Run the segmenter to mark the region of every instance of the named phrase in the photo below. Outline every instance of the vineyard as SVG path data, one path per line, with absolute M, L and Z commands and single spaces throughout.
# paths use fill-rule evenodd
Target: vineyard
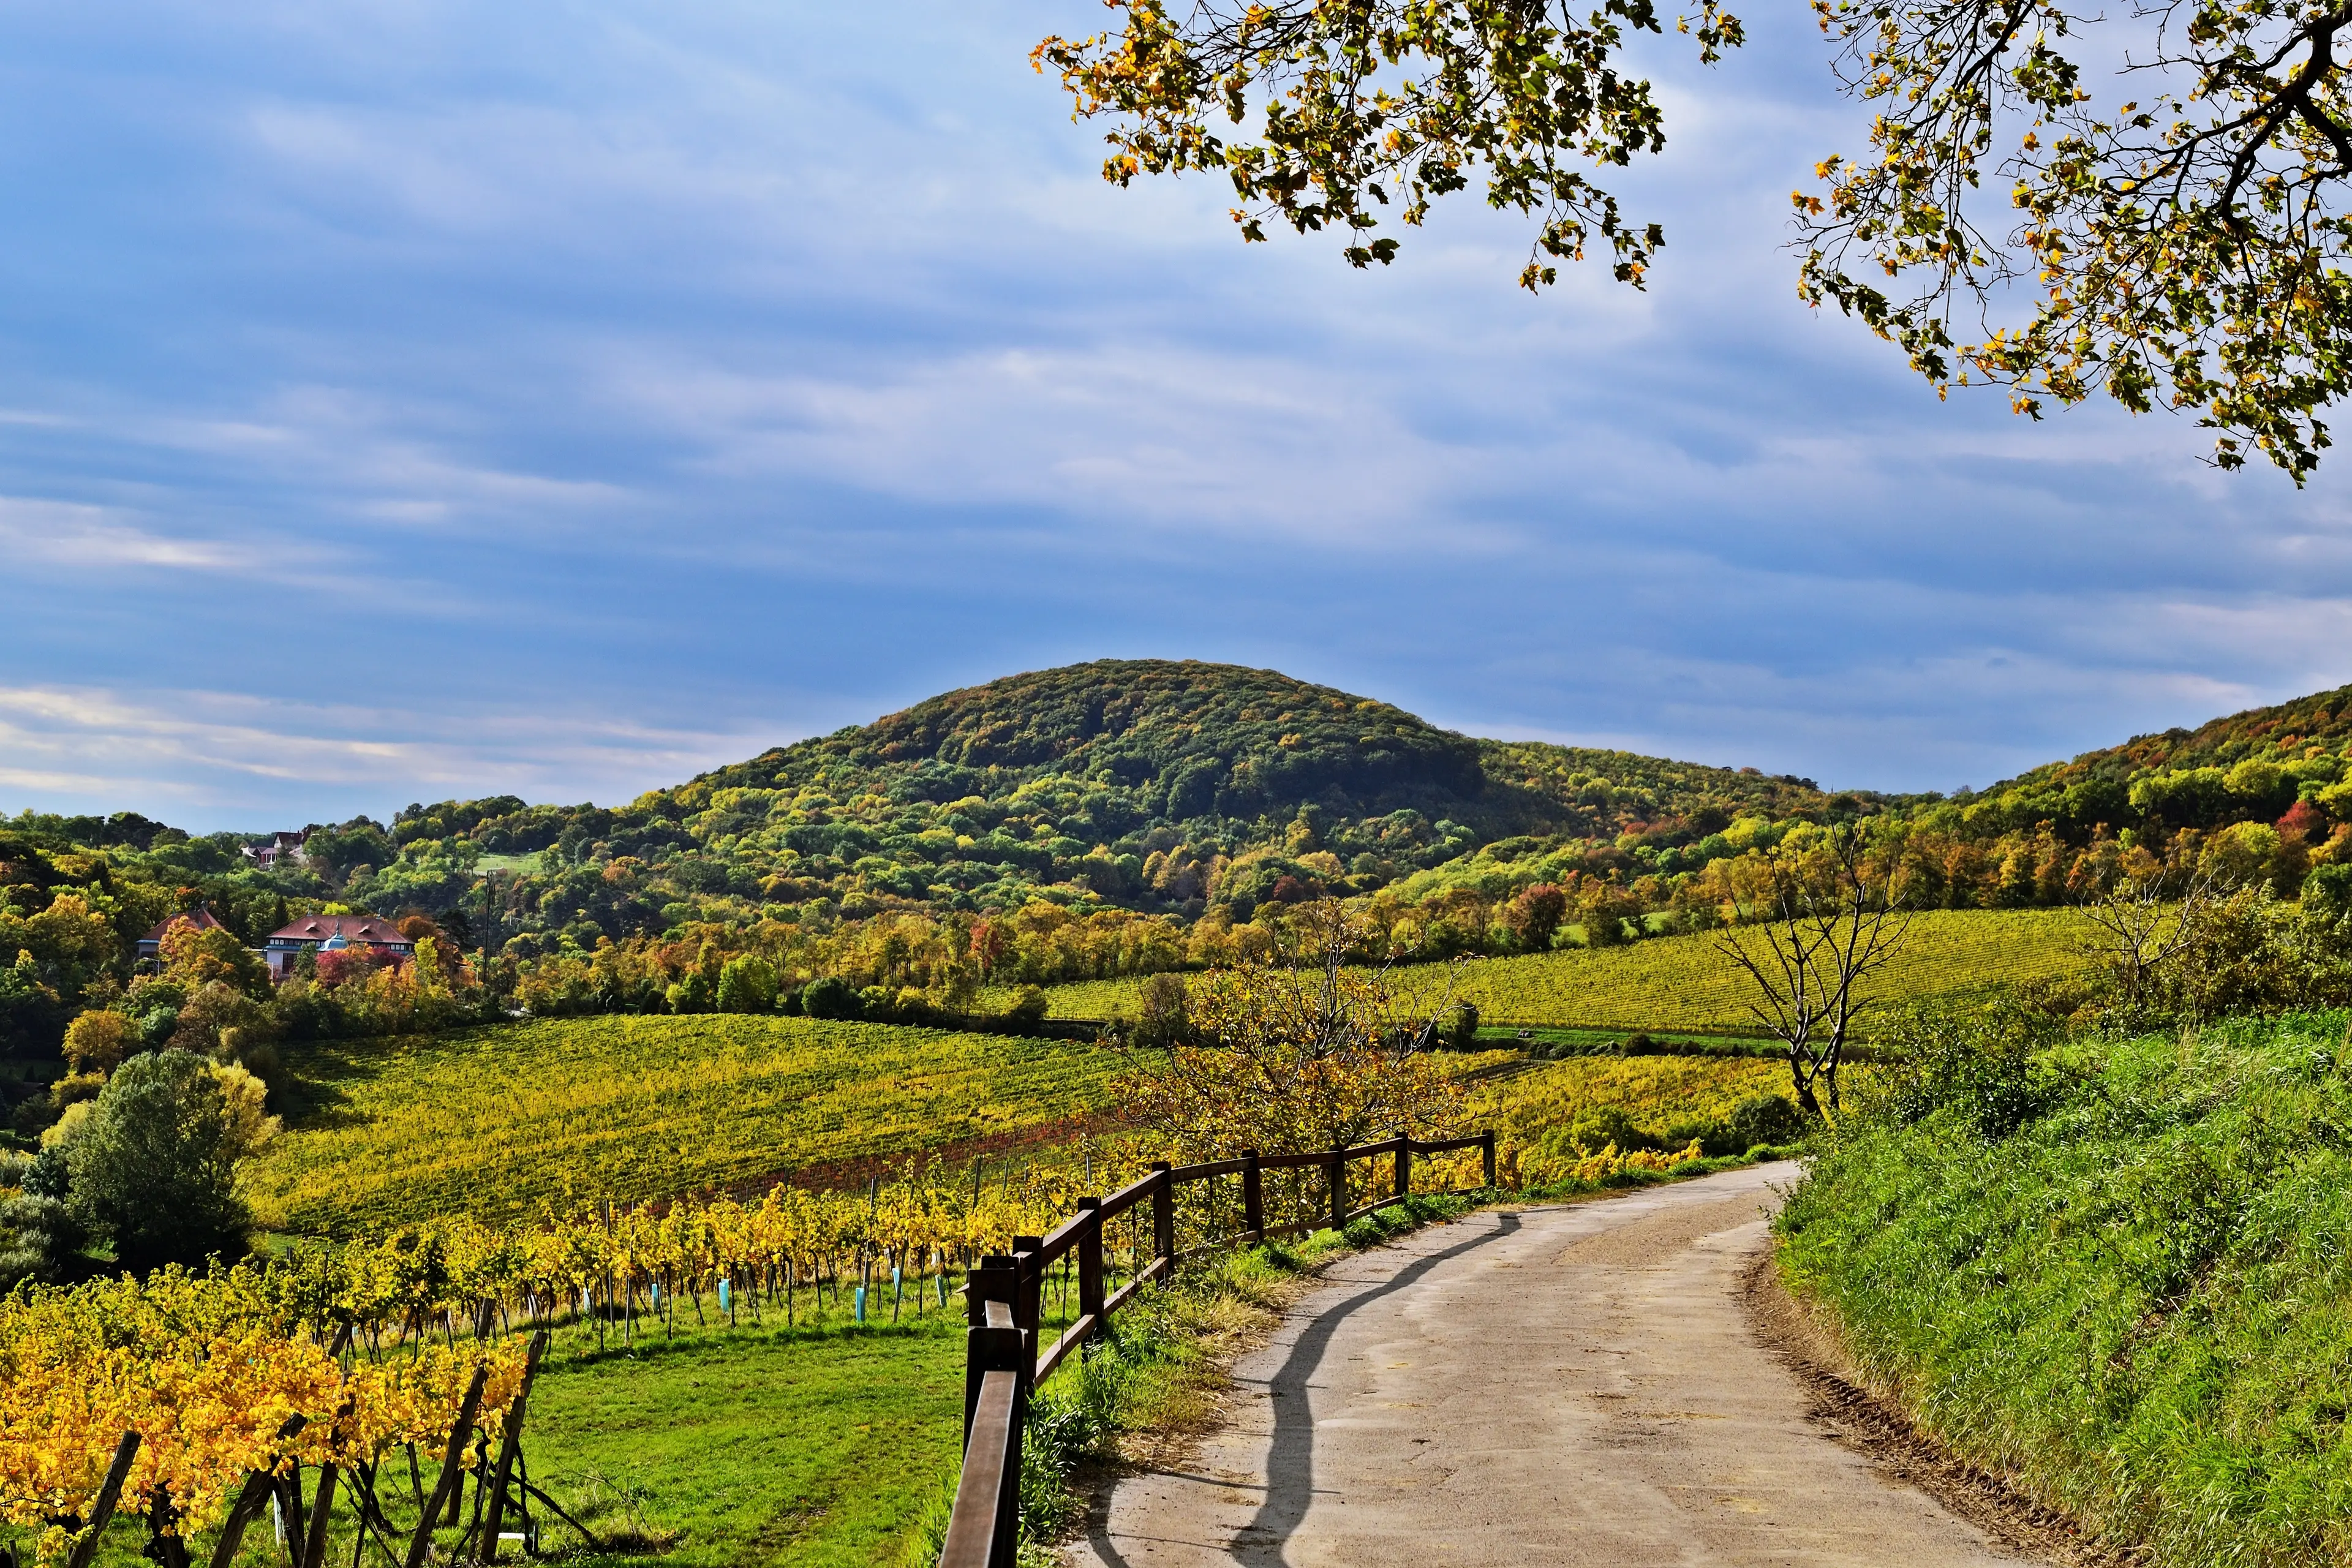
M 482 1028 L 453 1036 L 324 1045 L 304 1060 L 315 1106 L 244 1178 L 249 1202 L 270 1227 L 312 1234 L 349 1235 L 452 1214 L 500 1221 L 567 1211 L 593 1197 L 628 1203 L 750 1182 L 814 1166 L 895 1158 L 930 1148 L 1067 1139 L 1105 1105 L 1120 1058 L 1085 1047 L 919 1028 L 714 1015 L 556 1020 Z
M 1657 937 L 1622 947 L 1477 960 L 1454 980 L 1454 994 L 1476 1005 L 1486 1022 L 1598 1028 L 1753 1032 L 1756 1021 L 1748 1011 L 1748 984 L 1715 949 L 1712 934 Z M 2072 973 L 2084 963 L 2075 948 L 2084 929 L 2078 917 L 2064 910 L 1929 910 L 1916 916 L 1901 953 L 1874 983 L 1874 994 L 1896 1002 L 1979 992 L 2002 984 Z M 1055 1017 L 1097 1018 L 1136 1015 L 1139 981 L 1120 980 L 1060 986 L 1048 992 Z M 1451 978 L 1443 965 L 1419 965 L 1398 970 L 1399 990 L 1419 993 L 1434 1005 Z M 1759 933 L 1750 928 L 1729 934 L 1760 945 Z
M 194 1278 L 174 1270 L 75 1289 L 32 1289 L 0 1303 L 0 1514 L 34 1561 L 86 1568 L 99 1530 L 113 1516 L 146 1535 L 145 1555 L 172 1568 L 192 1563 L 198 1537 L 225 1568 L 265 1506 L 300 1527 L 298 1568 L 322 1568 L 331 1547 L 415 1568 L 430 1555 L 482 1556 L 509 1519 L 528 1540 L 562 1529 L 592 1552 L 611 1545 L 531 1479 L 520 1439 L 531 1377 L 551 1351 L 583 1363 L 620 1352 L 634 1359 L 734 1332 L 768 1336 L 961 1323 L 954 1283 L 979 1257 L 1049 1228 L 1086 1189 L 1101 1191 L 1143 1173 L 1087 1145 L 989 1178 L 919 1163 L 859 1194 L 772 1187 L 755 1204 L 722 1198 L 619 1210 L 606 1202 L 562 1220 L 500 1227 L 462 1217 L 400 1229 L 378 1240 L 306 1240 L 274 1258 Z M 1174 1238 L 1187 1248 L 1238 1228 L 1243 1197 L 1236 1183 L 1205 1183 L 1176 1206 Z M 1339 1206 L 1320 1168 L 1272 1173 L 1265 1192 L 1267 1223 L 1318 1219 Z M 1108 1282 L 1136 1279 L 1155 1253 L 1150 1212 L 1139 1208 L 1105 1228 Z M 1066 1267 L 1043 1282 L 1041 1324 L 1056 1330 L 1076 1316 L 1076 1282 Z M 1417 1164 L 1424 1188 L 1474 1183 L 1475 1151 Z M 1350 1171 L 1349 1193 L 1388 1191 L 1381 1170 Z M 793 1419 L 841 1444 L 822 1410 L 801 1407 Z M 659 1543 L 660 1530 L 641 1520 L 629 1531 L 637 1544 Z M 916 1423 L 925 1453 L 939 1447 L 937 1419 Z

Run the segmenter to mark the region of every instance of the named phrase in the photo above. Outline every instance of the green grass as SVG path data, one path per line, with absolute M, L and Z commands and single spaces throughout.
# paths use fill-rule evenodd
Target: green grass
M 542 868 L 543 857 L 541 852 L 534 851 L 521 854 L 482 854 L 474 862 L 475 873 L 484 875 L 496 871 L 506 871 L 527 875 L 534 874 Z
M 896 1328 L 790 1332 L 775 1329 L 650 1342 L 635 1353 L 552 1365 L 534 1394 L 528 1439 L 534 1477 L 604 1536 L 638 1531 L 669 1545 L 661 1561 L 685 1568 L 790 1563 L 813 1568 L 901 1563 L 923 1527 L 923 1515 L 954 1476 L 961 1436 L 964 1327 L 954 1311 Z M 559 1523 L 547 1531 L 550 1545 L 574 1540 Z M 582 1563 L 628 1561 L 584 1554 Z
M 549 1020 L 487 1027 L 443 1037 L 320 1044 L 289 1052 L 309 1103 L 273 1149 L 244 1168 L 240 1180 L 259 1217 L 273 1228 L 338 1234 L 458 1213 L 510 1220 L 599 1198 L 648 1200 L 837 1162 L 891 1156 L 979 1140 L 1046 1136 L 1101 1110 L 1123 1062 L 1113 1053 L 1085 1046 L 900 1026 L 714 1015 Z
M 1454 994 L 1477 1005 L 1486 1023 L 1500 1025 L 1547 1025 L 1583 1030 L 1643 1029 L 1754 1035 L 1758 1021 L 1747 1008 L 1752 984 L 1717 951 L 1710 934 L 1652 938 L 1619 948 L 1477 960 L 1462 972 Z M 2074 948 L 2083 927 L 2079 916 L 2063 910 L 1925 911 L 1915 918 L 1902 952 L 1875 982 L 1874 994 L 1894 1002 L 1972 995 L 2017 981 L 2076 973 L 2084 963 Z M 1135 1015 L 1138 979 L 1066 984 L 1049 991 L 1053 1016 L 1091 1018 Z M 1402 991 L 1435 1004 L 1446 981 L 1445 966 L 1413 964 L 1393 972 Z M 1749 942 L 1760 940 L 1751 929 L 1738 934 Z
M 2352 1563 L 2352 1015 L 2234 1021 L 2197 1034 L 2067 1047 L 2037 1058 L 1995 1034 L 1947 1027 L 1948 1048 L 1910 1082 L 1893 1072 L 1878 1109 L 1846 1120 L 1780 1220 L 1786 1276 L 1834 1316 L 1862 1365 L 1953 1447 L 2120 1542 L 2146 1542 L 2149 1563 L 2255 1567 Z

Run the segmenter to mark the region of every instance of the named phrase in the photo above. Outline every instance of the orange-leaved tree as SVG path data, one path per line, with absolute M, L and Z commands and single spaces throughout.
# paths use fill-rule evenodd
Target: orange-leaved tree
M 1376 929 L 1328 900 L 1303 907 L 1286 948 L 1270 960 L 1212 973 L 1192 987 L 1186 1004 L 1190 1039 L 1127 1076 L 1122 1087 L 1132 1121 L 1164 1139 L 1170 1159 L 1225 1157 L 1252 1148 L 1265 1153 L 1321 1150 L 1406 1133 L 1428 1137 L 1450 1131 L 1465 1103 L 1460 1085 L 1427 1052 L 1453 1000 L 1450 984 L 1432 1007 L 1424 996 L 1418 1009 L 1391 984 L 1387 954 Z

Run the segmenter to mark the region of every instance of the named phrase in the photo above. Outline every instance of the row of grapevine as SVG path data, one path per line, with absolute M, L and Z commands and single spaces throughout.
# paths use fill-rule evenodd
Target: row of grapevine
M 119 1496 L 124 1511 L 145 1519 L 163 1561 L 186 1562 L 185 1541 L 194 1531 L 221 1527 L 236 1497 L 253 1491 L 257 1476 L 276 1483 L 302 1473 L 372 1478 L 390 1452 L 442 1449 L 469 1392 L 482 1425 L 501 1421 L 522 1386 L 527 1353 L 515 1341 L 414 1345 L 405 1355 L 361 1359 L 306 1330 L 261 1269 L 234 1269 L 197 1278 L 176 1270 L 77 1287 L 21 1291 L 0 1305 L 0 1521 L 34 1532 L 31 1553 L 38 1562 L 87 1561 L 90 1523 Z

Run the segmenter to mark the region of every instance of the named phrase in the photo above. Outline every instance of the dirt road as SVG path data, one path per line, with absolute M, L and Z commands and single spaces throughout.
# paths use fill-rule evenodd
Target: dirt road
M 1479 1214 L 1346 1260 L 1289 1314 L 1272 1342 L 1238 1363 L 1235 1420 L 1180 1466 L 1122 1479 L 1068 1560 L 1118 1568 L 1183 1568 L 1216 1563 L 1435 1568 L 1454 1564 L 1686 1564 L 1969 1568 L 2019 1561 L 1924 1494 L 1884 1479 L 1807 1417 L 1805 1390 L 1759 1343 L 1740 1302 L 1742 1268 L 1766 1242 L 1764 1213 L 1794 1168 L 1769 1165 L 1576 1206 Z

